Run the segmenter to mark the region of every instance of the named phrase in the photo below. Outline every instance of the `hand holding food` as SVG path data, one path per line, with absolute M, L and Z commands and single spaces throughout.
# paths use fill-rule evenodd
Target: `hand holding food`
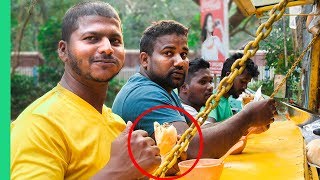
M 175 127 L 171 124 L 165 123 L 162 125 L 161 126 L 158 122 L 154 122 L 154 126 L 155 138 L 157 145 L 160 150 L 160 155 L 163 156 L 165 155 L 173 148 L 177 141 L 177 131 Z
M 276 112 L 275 101 L 274 99 L 264 99 L 266 100 L 262 100 L 255 102 L 250 103 L 244 107 L 242 111 L 246 111 L 242 113 L 246 113 L 250 115 L 250 116 L 247 117 L 248 122 L 250 126 L 250 127 L 261 126 L 268 126 L 269 124 L 274 122 L 274 116 Z
M 110 172 L 113 174 L 117 174 L 120 176 L 116 179 L 138 179 L 144 176 L 134 165 L 130 156 L 128 152 L 128 139 L 130 130 L 132 126 L 132 122 L 128 121 L 126 128 L 112 143 L 111 146 L 110 159 L 108 163 L 105 167 L 105 171 L 100 172 Z M 151 173 L 159 166 L 161 162 L 161 158 L 159 152 L 159 148 L 155 145 L 155 141 L 150 137 L 149 137 L 147 132 L 142 130 L 136 130 L 132 132 L 130 144 L 131 144 L 131 152 L 136 161 L 142 169 L 143 168 L 147 172 Z M 119 170 L 115 173 L 114 169 Z M 127 172 L 125 173 L 118 173 L 120 172 Z

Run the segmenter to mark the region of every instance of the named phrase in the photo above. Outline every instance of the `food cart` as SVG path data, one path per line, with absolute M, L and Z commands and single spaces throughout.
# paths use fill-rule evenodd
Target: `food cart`
M 272 124 L 269 130 L 264 133 L 252 135 L 248 137 L 247 144 L 244 150 L 241 154 L 228 156 L 224 163 L 224 168 L 220 179 L 277 179 L 281 180 L 286 179 L 305 179 L 307 180 L 314 179 L 318 180 L 317 166 L 307 161 L 305 145 L 311 140 L 319 137 L 316 135 L 312 134 L 312 127 L 317 127 L 320 123 L 320 115 L 316 113 L 311 113 L 307 111 L 316 112 L 320 100 L 319 96 L 320 92 L 319 84 L 320 75 L 319 71 L 320 65 L 320 39 L 317 34 L 312 40 L 291 68 L 293 70 L 309 49 L 311 50 L 310 72 L 307 80 L 310 82 L 306 95 L 309 100 L 306 110 L 284 103 L 288 111 L 287 115 L 282 115 L 278 116 L 276 121 Z M 314 0 L 258 0 L 235 0 L 237 5 L 245 15 L 258 15 L 265 11 L 269 11 L 269 19 L 258 27 L 255 40 L 248 43 L 244 50 L 244 57 L 235 62 L 242 67 L 238 68 L 234 68 L 229 76 L 221 80 L 216 94 L 211 96 L 206 103 L 206 108 L 198 114 L 197 119 L 200 125 L 204 122 L 209 112 L 217 106 L 221 96 L 231 88 L 234 78 L 238 75 L 242 73 L 244 69 L 243 65 L 245 61 L 256 53 L 259 47 L 259 42 L 268 36 L 272 29 L 272 24 L 276 21 L 280 19 L 284 12 L 285 8 L 292 6 L 301 5 L 312 4 Z M 172 166 L 181 152 L 179 152 L 192 138 L 197 131 L 193 123 L 188 130 L 183 134 L 181 139 L 173 149 L 170 156 L 166 157 L 162 164 L 155 173 L 155 176 L 164 177 L 165 170 Z M 273 98 L 278 89 L 277 87 L 275 91 L 271 96 Z M 290 76 L 290 69 L 289 72 L 286 77 Z M 200 176 L 192 180 L 200 179 Z M 283 84 L 280 83 L 279 87 Z

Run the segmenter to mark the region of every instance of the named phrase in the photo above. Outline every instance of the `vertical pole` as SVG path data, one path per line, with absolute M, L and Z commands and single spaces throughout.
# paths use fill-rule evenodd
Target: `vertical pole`
M 286 41 L 287 39 L 286 26 L 285 17 L 282 17 L 283 32 L 284 40 L 284 56 L 285 66 L 287 69 L 288 65 L 287 50 L 287 45 Z
M 311 57 L 310 68 L 310 72 L 309 84 L 310 82 L 309 91 L 309 98 L 308 109 L 312 110 L 313 111 L 318 111 L 317 106 L 319 105 L 320 101 L 320 94 L 319 96 L 320 86 L 319 82 L 320 80 L 320 74 L 319 70 L 320 66 L 320 38 L 318 38 L 312 48 Z
M 214 84 L 214 89 L 217 88 L 217 76 L 218 75 L 214 74 L 214 80 L 213 78 Z

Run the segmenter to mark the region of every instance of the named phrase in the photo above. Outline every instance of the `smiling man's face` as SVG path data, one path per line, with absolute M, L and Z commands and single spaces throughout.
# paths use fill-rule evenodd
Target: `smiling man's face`
M 87 81 L 103 82 L 107 83 L 111 79 L 120 71 L 123 66 L 125 57 L 122 33 L 120 22 L 113 18 L 108 18 L 100 16 L 86 16 L 79 18 L 78 28 L 71 34 L 69 42 L 65 42 L 65 55 L 62 59 L 66 62 L 66 70 L 78 79 L 84 79 Z

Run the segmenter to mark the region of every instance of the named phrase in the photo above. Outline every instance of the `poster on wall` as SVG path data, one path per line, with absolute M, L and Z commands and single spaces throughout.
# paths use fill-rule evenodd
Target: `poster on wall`
M 211 73 L 216 75 L 220 75 L 222 68 L 224 62 L 228 55 L 229 48 L 228 27 L 228 0 L 200 0 L 201 24 L 201 30 L 202 28 L 201 37 L 202 42 L 201 49 L 201 54 L 202 58 L 206 60 L 210 63 L 210 67 Z

